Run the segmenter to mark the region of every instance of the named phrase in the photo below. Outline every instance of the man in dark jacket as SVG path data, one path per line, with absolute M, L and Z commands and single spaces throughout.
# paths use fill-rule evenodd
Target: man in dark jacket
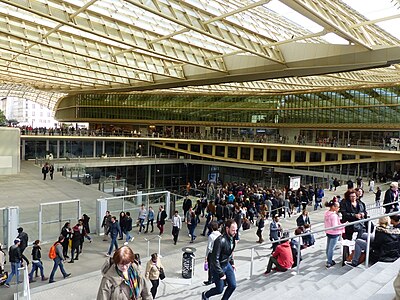
M 165 221 L 167 217 L 167 213 L 165 211 L 163 206 L 162 205 L 159 207 L 159 211 L 157 215 L 157 227 L 159 228 L 160 232 L 159 234 L 162 235 L 164 231 L 164 229 Z
M 111 222 L 111 216 L 110 211 L 106 211 L 106 213 L 104 217 L 103 216 L 103 221 L 101 227 L 104 227 L 104 236 L 103 241 L 107 241 L 107 237 L 109 230 L 109 229 Z
M 108 234 L 110 235 L 111 239 L 111 241 L 109 249 L 106 255 L 109 256 L 110 256 L 113 250 L 113 246 L 115 246 L 115 249 L 119 249 L 118 248 L 117 238 L 120 231 L 120 227 L 118 221 L 117 221 L 115 216 L 112 216 Z
M 190 207 L 192 207 L 192 203 L 191 199 L 187 196 L 183 201 L 183 207 L 184 215 L 183 213 L 184 219 L 184 223 L 185 221 L 186 215 L 189 210 Z
M 14 245 L 12 245 L 9 249 L 9 260 L 11 264 L 11 272 L 9 276 L 4 284 L 5 287 L 9 288 L 10 286 L 9 284 L 15 274 L 17 283 L 19 283 L 19 271 L 18 269 L 21 265 L 21 259 L 22 259 L 20 246 L 20 242 L 21 242 L 19 238 L 14 239 Z
M 383 205 L 385 209 L 385 214 L 389 213 L 392 211 L 398 211 L 398 202 L 399 198 L 398 183 L 393 181 L 390 185 L 390 187 L 385 193 L 383 204 Z
M 28 234 L 24 232 L 22 227 L 17 228 L 18 234 L 17 238 L 20 239 L 20 243 L 19 245 L 21 254 L 21 258 L 29 265 L 29 261 L 25 255 L 24 256 L 24 251 L 26 248 L 28 244 Z
M 222 299 L 228 300 L 236 288 L 236 280 L 234 271 L 235 269 L 234 262 L 232 254 L 235 248 L 236 243 L 234 238 L 236 234 L 237 228 L 236 222 L 231 219 L 226 221 L 225 226 L 224 233 L 215 240 L 209 262 L 213 275 L 212 277 L 215 284 L 215 287 L 206 292 L 202 292 L 202 300 L 207 300 L 211 297 L 222 293 L 224 289 L 224 280 L 226 280 L 227 286 Z

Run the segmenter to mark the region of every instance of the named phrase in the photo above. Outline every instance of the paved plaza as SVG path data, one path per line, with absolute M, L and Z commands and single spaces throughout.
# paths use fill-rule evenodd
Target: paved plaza
M 0 207 L 19 205 L 21 212 L 21 223 L 36 220 L 39 203 L 75 199 L 81 199 L 82 211 L 92 217 L 90 226 L 94 229 L 96 199 L 109 196 L 97 191 L 97 185 L 87 186 L 73 180 L 63 178 L 58 172 L 53 180 L 42 180 L 39 167 L 28 161 L 23 161 L 21 168 L 21 173 L 17 175 L 0 177 Z M 200 299 L 200 293 L 208 288 L 201 285 L 208 274 L 202 270 L 207 239 L 199 234 L 204 225 L 204 218 L 196 229 L 198 237 L 194 244 L 190 244 L 185 225 L 183 227 L 177 245 L 173 245 L 170 225 L 168 221 L 165 232 L 161 239 L 160 250 L 167 277 L 160 285 L 157 298 L 164 299 Z M 60 300 L 82 299 L 95 299 L 99 283 L 101 279 L 100 268 L 104 262 L 109 243 L 104 241 L 98 235 L 94 235 L 92 244 L 85 240 L 83 252 L 74 264 L 65 263 L 65 269 L 73 275 L 67 279 L 62 279 L 61 273 L 56 273 L 55 283 L 50 284 L 38 281 L 31 284 L 32 298 L 44 300 L 56 298 Z M 269 246 L 255 244 L 257 238 L 255 234 L 256 228 L 241 232 L 241 239 L 235 252 L 235 256 L 239 286 L 237 291 L 251 287 L 251 283 L 246 280 L 250 277 L 250 267 L 251 247 L 255 247 L 254 254 L 255 260 L 253 274 L 261 274 L 265 269 L 270 251 Z M 147 262 L 147 253 L 158 252 L 158 231 L 156 227 L 154 233 L 138 235 L 137 228 L 132 229 L 135 239 L 130 245 L 133 250 L 141 255 L 143 264 Z M 193 279 L 182 279 L 181 272 L 182 248 L 190 246 L 196 247 L 195 273 Z M 305 268 L 313 268 L 312 260 L 323 264 L 325 243 L 322 234 L 317 240 L 316 245 L 307 251 L 314 256 L 318 256 L 319 260 L 312 259 Z M 321 229 L 324 209 L 320 209 L 315 212 L 311 210 L 310 215 L 314 230 Z M 42 254 L 46 276 L 50 273 L 52 266 L 52 261 L 46 257 L 51 244 L 43 244 Z M 10 289 L 2 287 L 0 291 L 1 299 L 7 300 L 12 299 L 12 295 L 16 290 L 15 280 Z M 294 230 L 296 216 L 282 221 L 284 229 Z M 334 195 L 343 195 L 346 187 L 342 186 L 335 192 L 326 191 L 326 199 L 330 198 Z M 37 239 L 37 231 L 31 230 L 28 224 L 23 226 L 28 233 L 31 241 Z M 373 203 L 374 193 L 366 193 L 365 200 L 368 204 Z M 31 246 L 25 250 L 25 255 L 30 258 Z M 263 235 L 268 236 L 268 223 Z M 133 215 L 133 220 L 138 216 Z M 6 269 L 10 268 L 8 263 Z

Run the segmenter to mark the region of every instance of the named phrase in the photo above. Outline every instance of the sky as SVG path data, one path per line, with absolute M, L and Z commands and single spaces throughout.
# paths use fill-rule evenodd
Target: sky
M 356 10 L 370 20 L 372 20 L 388 16 L 398 15 L 398 18 L 382 22 L 376 23 L 377 25 L 397 38 L 400 39 L 400 0 L 341 0 L 345 3 Z M 282 15 L 294 22 L 297 23 L 313 32 L 320 32 L 323 28 L 317 24 L 289 8 L 277 0 L 270 1 L 267 6 L 281 15 Z M 331 33 L 323 37 L 324 39 L 332 43 L 347 44 L 349 43 L 335 34 Z

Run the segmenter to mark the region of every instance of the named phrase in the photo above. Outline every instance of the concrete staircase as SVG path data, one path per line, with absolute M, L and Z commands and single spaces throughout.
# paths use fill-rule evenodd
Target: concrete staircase
M 368 268 L 361 266 L 354 268 L 347 266 L 341 266 L 340 256 L 335 257 L 337 264 L 329 269 L 325 269 L 325 250 L 320 247 L 311 247 L 303 251 L 303 259 L 301 263 L 300 274 L 296 274 L 295 270 L 290 270 L 286 272 L 273 272 L 265 276 L 263 274 L 268 261 L 268 257 L 263 257 L 256 261 L 254 267 L 255 275 L 248 277 L 248 272 L 251 262 L 240 259 L 236 261 L 237 271 L 237 288 L 231 299 L 241 300 L 246 299 L 263 300 L 267 297 L 271 299 L 336 299 L 369 299 L 390 300 L 394 298 L 393 281 L 400 269 L 400 259 L 393 263 L 378 263 Z M 164 299 L 201 299 L 201 292 L 207 290 L 213 286 L 205 287 L 195 276 L 192 285 L 177 289 L 176 285 L 172 292 L 168 287 L 170 279 L 161 284 L 165 286 L 164 293 L 160 293 L 158 297 Z M 214 297 L 210 299 L 218 299 L 221 297 Z M 240 251 L 237 256 L 242 257 Z
M 337 264 L 329 269 L 325 269 L 325 249 L 326 239 L 324 233 L 315 236 L 317 240 L 315 246 L 302 250 L 303 260 L 300 265 L 300 274 L 296 274 L 295 269 L 282 273 L 272 273 L 266 276 L 263 275 L 267 265 L 271 251 L 268 245 L 256 245 L 255 227 L 242 233 L 240 242 L 235 253 L 237 288 L 230 299 L 237 300 L 278 299 L 314 299 L 318 300 L 333 299 L 351 299 L 392 300 L 394 295 L 392 282 L 400 270 L 400 260 L 390 264 L 378 263 L 366 269 L 362 266 L 355 268 L 341 265 L 341 255 L 339 247 L 335 250 L 335 260 Z M 206 239 L 199 236 L 194 245 L 197 250 L 196 254 L 195 273 L 193 279 L 183 279 L 181 275 L 181 264 L 182 254 L 181 247 L 190 245 L 186 236 L 186 227 L 181 232 L 178 246 L 173 246 L 168 233 L 164 238 L 162 252 L 162 261 L 165 267 L 167 278 L 160 283 L 156 299 L 171 300 L 200 300 L 202 292 L 210 289 L 214 285 L 204 286 L 203 281 L 207 279 L 207 274 L 203 269 L 203 262 L 205 250 L 207 243 Z M 36 284 L 32 290 L 32 300 L 49 300 L 53 299 L 62 300 L 95 300 L 101 277 L 100 271 L 91 272 L 91 270 L 99 270 L 104 260 L 104 250 L 108 245 L 99 239 L 86 248 L 82 257 L 86 258 L 73 266 L 68 265 L 68 270 L 73 273 L 73 277 L 55 283 L 51 285 L 47 284 L 40 286 Z M 132 244 L 134 251 L 142 254 L 142 259 L 145 265 L 146 244 L 141 236 L 137 236 Z M 322 229 L 324 209 L 310 212 L 314 230 Z M 285 229 L 294 228 L 296 216 L 282 221 Z M 242 248 L 256 246 L 254 253 L 253 275 L 250 276 L 251 250 Z M 375 203 L 373 194 L 367 194 L 365 198 L 367 204 Z M 334 194 L 344 194 L 338 191 L 336 192 L 327 192 L 329 198 Z M 379 210 L 371 211 L 370 215 L 379 214 Z M 48 264 L 45 269 L 50 270 L 52 265 Z M 221 299 L 217 295 L 210 300 Z M 264 234 L 266 239 L 268 234 L 267 228 Z M 1 290 L 0 299 L 4 298 Z

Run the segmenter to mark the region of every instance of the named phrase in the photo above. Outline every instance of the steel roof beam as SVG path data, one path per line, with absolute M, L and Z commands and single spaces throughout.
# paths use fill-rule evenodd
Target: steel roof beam
M 371 50 L 375 45 L 398 45 L 400 41 L 373 24 L 364 23 L 364 24 L 361 28 L 354 25 L 367 21 L 365 18 L 349 7 L 339 1 L 325 0 L 320 0 L 317 2 L 313 0 L 280 0 L 281 2 L 320 25 L 324 27 L 327 31 L 332 32 L 357 45 L 361 45 L 366 48 Z

